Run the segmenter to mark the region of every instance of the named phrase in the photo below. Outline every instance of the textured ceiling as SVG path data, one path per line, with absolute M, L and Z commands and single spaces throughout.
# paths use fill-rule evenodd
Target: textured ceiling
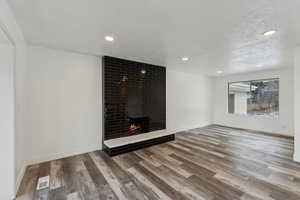
M 216 0 L 187 0 L 183 1 L 165 0 L 130 0 L 124 1 L 114 0 L 8 0 L 23 31 L 28 42 L 32 44 L 64 49 L 98 55 L 108 55 L 142 61 L 156 64 L 167 65 L 167 67 L 193 73 L 197 72 L 209 75 L 216 75 L 216 70 L 222 70 L 226 74 L 282 67 L 291 67 L 293 62 L 293 49 L 299 42 L 300 26 L 297 20 L 300 16 L 296 11 L 300 9 L 298 1 L 294 0 L 228 0 L 224 1 Z M 262 36 L 264 32 L 272 29 L 279 30 L 276 34 L 268 37 Z M 103 38 L 107 35 L 111 35 L 115 37 L 114 43 L 107 43 Z M 191 59 L 187 62 L 181 61 L 181 56 L 187 56 Z

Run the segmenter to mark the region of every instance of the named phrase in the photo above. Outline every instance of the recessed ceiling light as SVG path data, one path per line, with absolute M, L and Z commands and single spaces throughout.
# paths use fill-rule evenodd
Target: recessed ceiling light
M 272 35 L 276 33 L 276 30 L 271 30 L 269 31 L 268 31 L 262 34 L 265 36 L 269 36 Z
M 218 74 L 222 74 L 224 72 L 220 70 L 217 71 Z
M 115 41 L 113 40 L 115 39 L 111 36 L 105 36 L 105 40 L 111 42 Z
M 182 57 L 182 61 L 188 61 L 190 59 L 187 57 Z
M 182 57 L 182 61 L 188 61 L 190 59 L 187 57 Z
M 255 66 L 259 67 L 263 67 L 263 65 L 261 64 L 259 64 Z

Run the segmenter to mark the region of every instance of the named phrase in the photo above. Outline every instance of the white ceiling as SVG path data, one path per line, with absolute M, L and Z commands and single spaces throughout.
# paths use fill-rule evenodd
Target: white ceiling
M 29 43 L 39 45 L 98 55 L 109 55 L 163 65 L 172 68 L 190 72 L 199 72 L 209 75 L 216 75 L 216 70 L 221 70 L 225 73 L 236 73 L 270 68 L 287 67 L 293 66 L 293 50 L 296 44 L 300 44 L 300 26 L 297 22 L 300 16 L 296 11 L 300 10 L 300 4 L 298 0 L 165 0 L 54 0 L 8 0 L 24 32 L 25 37 Z M 273 29 L 279 30 L 275 35 L 267 37 L 261 33 Z M 107 35 L 112 35 L 116 40 L 112 43 L 108 43 L 103 38 Z M 191 59 L 187 62 L 181 61 L 181 56 L 187 56 Z

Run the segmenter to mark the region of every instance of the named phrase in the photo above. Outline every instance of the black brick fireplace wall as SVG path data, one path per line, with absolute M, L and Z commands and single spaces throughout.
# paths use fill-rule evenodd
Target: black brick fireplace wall
M 129 128 L 131 122 L 136 118 L 138 122 L 142 119 L 147 119 L 147 122 L 143 122 L 149 127 L 140 130 L 154 131 L 164 129 L 166 128 L 166 68 L 149 64 L 105 56 L 103 58 L 103 93 L 104 127 L 104 140 L 128 136 L 135 134 L 140 134 L 144 131 L 136 132 L 131 132 Z

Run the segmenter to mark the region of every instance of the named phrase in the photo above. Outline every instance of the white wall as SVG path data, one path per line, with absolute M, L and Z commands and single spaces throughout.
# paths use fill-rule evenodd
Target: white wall
M 102 99 L 100 98 L 101 88 L 100 80 L 101 74 L 101 61 L 99 57 L 49 49 L 40 47 L 34 47 L 30 46 L 28 49 L 28 64 L 27 71 L 28 81 L 26 91 L 27 96 L 26 105 L 26 110 L 27 116 L 25 125 L 26 137 L 24 138 L 26 145 L 24 156 L 26 161 L 25 164 L 30 164 L 64 157 L 76 154 L 97 150 L 101 148 L 101 134 L 102 126 L 100 118 Z
M 293 136 L 294 134 L 294 126 L 293 115 L 294 111 L 293 104 L 293 68 L 287 68 L 288 69 L 262 71 L 244 74 L 233 75 L 229 76 L 218 77 L 214 79 L 214 94 L 213 117 L 213 123 L 222 125 L 235 127 L 249 129 L 255 129 L 261 131 L 276 133 Z M 250 116 L 234 114 L 230 114 L 227 112 L 228 100 L 227 92 L 228 88 L 228 82 L 241 81 L 260 79 L 269 78 L 275 78 L 280 77 L 280 86 L 279 103 L 280 101 L 279 109 L 280 115 L 278 120 L 268 119 L 262 116 Z
M 13 46 L 6 44 L 0 44 L 0 89 L 1 93 L 0 104 L 0 130 L 1 134 L 0 145 L 0 156 L 2 160 L 0 167 L 0 178 L 1 176 L 0 185 L 0 199 L 12 199 L 14 192 L 14 186 L 15 182 L 14 177 L 14 139 L 15 129 L 14 125 L 15 121 L 15 108 L 14 101 L 15 103 L 14 76 L 14 53 Z
M 22 89 L 24 85 L 26 62 L 26 43 L 23 36 L 22 32 L 18 25 L 12 12 L 8 5 L 6 0 L 0 0 L 0 25 L 3 30 L 7 33 L 10 39 L 14 46 L 14 64 L 13 68 L 14 94 L 15 96 L 13 102 L 15 102 L 14 109 L 15 113 L 14 120 L 15 129 L 13 137 L 13 143 L 4 137 L 10 133 L 5 133 L 1 131 L 1 141 L 6 142 L 12 146 L 6 148 L 6 155 L 11 155 L 14 160 L 13 166 L 11 166 L 8 161 L 4 161 L 1 165 L 9 164 L 10 167 L 0 173 L 5 174 L 7 178 L 3 178 L 2 174 L 1 174 L 1 178 L 0 183 L 4 182 L 6 189 L 0 189 L 0 199 L 11 199 L 14 195 L 16 187 L 15 184 L 17 175 L 20 171 L 18 169 L 17 165 L 21 162 L 22 142 L 22 136 L 23 136 L 21 123 L 22 125 L 23 113 L 22 109 L 23 107 L 23 94 Z M 13 185 L 10 183 L 13 182 Z
M 212 101 L 211 96 L 212 94 L 211 79 L 203 76 L 169 70 L 167 70 L 167 129 L 171 131 L 180 131 L 203 126 L 210 124 L 212 119 L 211 108 L 211 103 Z
M 294 110 L 295 128 L 295 145 L 294 160 L 300 162 L 300 47 L 298 47 L 295 52 L 294 74 Z
M 102 103 L 101 90 L 101 58 L 97 57 L 61 51 L 39 47 L 29 47 L 28 58 L 28 67 L 27 72 L 28 80 L 26 92 L 27 94 L 27 101 L 26 112 L 28 113 L 25 127 L 26 133 L 25 144 L 26 142 L 25 157 L 28 164 L 59 158 L 70 155 L 96 150 L 101 148 L 102 127 L 101 108 Z M 167 128 L 171 131 L 179 131 L 211 124 L 211 83 L 210 79 L 202 76 L 167 70 Z

